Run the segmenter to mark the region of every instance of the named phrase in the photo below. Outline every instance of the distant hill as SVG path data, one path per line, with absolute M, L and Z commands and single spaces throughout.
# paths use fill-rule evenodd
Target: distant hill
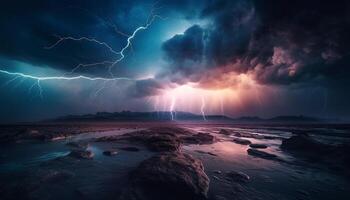
M 225 121 L 235 123 L 316 123 L 329 122 L 329 120 L 322 119 L 313 117 L 303 116 L 278 116 L 271 118 L 266 119 L 255 116 L 245 116 L 237 118 L 231 118 L 224 115 L 208 115 L 204 116 L 187 112 L 170 112 L 166 111 L 158 112 L 139 112 L 124 111 L 120 112 L 99 112 L 95 114 L 75 115 L 70 115 L 57 118 L 49 121 L 60 121 L 64 122 L 73 121 L 169 121 L 173 119 L 180 121 L 203 121 L 205 116 L 205 120 L 212 121 Z
M 173 119 L 178 120 L 204 120 L 203 116 L 187 112 L 169 112 L 165 111 L 159 112 L 139 112 L 123 111 L 121 112 L 115 112 L 111 113 L 107 112 L 99 112 L 95 114 L 77 115 L 70 115 L 57 118 L 52 121 L 168 121 Z M 226 116 L 220 115 L 206 115 L 205 118 L 207 120 L 233 120 Z

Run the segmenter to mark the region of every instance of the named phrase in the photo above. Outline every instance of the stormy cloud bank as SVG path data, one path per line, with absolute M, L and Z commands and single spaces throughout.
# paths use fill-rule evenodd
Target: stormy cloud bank
M 137 99 L 162 94 L 163 90 L 195 82 L 196 87 L 210 90 L 230 88 L 234 89 L 240 83 L 239 75 L 244 74 L 259 85 L 281 89 L 286 93 L 298 93 L 298 100 L 313 89 L 323 91 L 328 110 L 335 115 L 349 117 L 350 109 L 349 103 L 350 46 L 350 2 L 345 0 L 326 1 L 250 0 L 200 0 L 129 1 L 60 1 L 48 0 L 22 1 L 4 1 L 0 14 L 1 31 L 0 36 L 0 59 L 2 67 L 10 60 L 26 63 L 30 65 L 62 71 L 69 72 L 80 63 L 89 63 L 115 59 L 115 55 L 102 46 L 95 43 L 81 42 L 65 42 L 52 49 L 44 48 L 55 43 L 60 35 L 76 37 L 84 36 L 101 40 L 109 44 L 114 49 L 121 49 L 127 40 L 118 31 L 129 34 L 137 27 L 144 24 L 152 9 L 156 7 L 155 14 L 168 19 L 158 22 L 133 41 L 133 47 L 127 50 L 127 59 L 119 63 L 114 72 L 119 76 L 125 76 L 139 79 L 123 85 L 123 96 Z M 109 76 L 106 66 L 102 65 L 76 71 L 77 74 L 87 74 L 93 76 Z M 180 31 L 171 28 L 183 23 L 186 28 Z M 11 101 L 11 95 L 6 94 L 2 104 Z M 135 103 L 136 110 L 142 110 L 142 105 Z M 3 87 L 0 92 L 7 92 Z

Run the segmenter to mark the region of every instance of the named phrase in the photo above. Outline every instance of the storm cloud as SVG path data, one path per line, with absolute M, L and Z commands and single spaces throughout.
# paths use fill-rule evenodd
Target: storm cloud
M 67 113 L 91 112 L 105 110 L 113 110 L 118 111 L 124 109 L 146 110 L 150 107 L 141 101 L 146 98 L 153 97 L 180 86 L 190 84 L 197 88 L 207 90 L 236 89 L 241 83 L 242 75 L 263 88 L 282 92 L 285 105 L 294 105 L 289 110 L 303 113 L 319 115 L 320 106 L 334 116 L 344 116 L 349 119 L 350 51 L 350 11 L 350 2 L 345 0 L 322 1 L 314 0 L 263 0 L 164 0 L 160 1 L 146 0 L 107 0 L 103 1 L 85 0 L 37 0 L 31 1 L 15 0 L 2 2 L 0 10 L 0 68 L 15 72 L 20 72 L 43 76 L 61 74 L 111 77 L 106 64 L 98 65 L 79 69 L 71 73 L 78 64 L 85 64 L 115 60 L 120 57 L 101 44 L 85 41 L 65 41 L 52 48 L 46 48 L 58 42 L 59 37 L 88 37 L 104 42 L 116 51 L 120 51 L 127 43 L 127 39 L 137 27 L 145 25 L 151 13 L 159 16 L 148 30 L 141 31 L 133 38 L 131 46 L 125 52 L 125 58 L 113 68 L 114 75 L 120 77 L 129 77 L 129 81 L 113 82 L 67 82 L 43 83 L 42 86 L 48 96 L 43 109 L 39 109 L 43 102 L 27 92 L 33 85 L 33 80 L 25 79 L 22 87 L 20 82 L 17 89 L 8 89 L 8 84 L 14 77 L 0 73 L 0 83 L 6 86 L 0 87 L 1 99 L 0 109 L 7 112 L 18 110 L 12 114 L 11 121 L 29 118 L 33 112 L 39 118 L 51 117 L 50 109 L 57 104 L 63 105 L 55 111 L 57 116 Z M 281 108 L 275 108 L 276 103 L 268 102 L 260 108 L 253 99 L 249 101 L 249 114 L 262 110 L 268 114 L 278 114 Z M 312 93 L 317 93 L 318 97 L 302 106 L 304 97 Z M 1 114 L 0 119 L 7 119 L 9 115 Z M 69 95 L 61 100 L 57 97 Z M 98 101 L 93 98 L 95 96 L 100 97 Z M 34 99 L 29 103 L 26 99 Z M 13 82 L 17 84 L 17 78 Z M 246 114 L 243 110 L 240 114 Z
M 170 75 L 176 74 L 176 80 L 180 80 L 177 74 L 183 74 L 183 80 L 190 80 L 194 77 L 198 79 L 198 73 L 209 74 L 214 77 L 221 76 L 223 72 L 248 73 L 252 75 L 256 81 L 262 84 L 285 85 L 301 83 L 311 83 L 321 79 L 325 80 L 339 78 L 333 75 L 340 73 L 350 75 L 350 70 L 342 66 L 349 61 L 349 38 L 350 24 L 349 3 L 345 1 L 292 1 L 225 1 L 221 0 L 210 3 L 201 12 L 200 18 L 209 22 L 205 26 L 194 25 L 181 35 L 177 35 L 164 43 L 163 48 L 166 57 L 170 63 L 168 71 Z M 209 81 L 202 78 L 203 82 Z

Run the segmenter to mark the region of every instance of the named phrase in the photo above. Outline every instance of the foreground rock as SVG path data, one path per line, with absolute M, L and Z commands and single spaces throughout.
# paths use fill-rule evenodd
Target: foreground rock
M 247 145 L 251 144 L 251 141 L 244 139 L 238 138 L 234 138 L 233 141 L 234 142 L 238 144 L 245 145 Z
M 184 129 L 174 127 L 170 128 L 160 127 L 162 128 L 152 128 L 148 130 L 137 131 L 119 136 L 105 137 L 100 138 L 96 141 L 118 141 L 127 140 L 128 142 L 132 142 L 144 145 L 150 150 L 156 152 L 174 152 L 178 151 L 182 143 L 191 144 L 210 144 L 216 141 L 215 137 L 208 133 L 194 133 Z
M 322 143 L 317 141 L 307 134 L 303 133 L 299 133 L 299 134 L 283 140 L 281 146 L 281 150 L 287 151 L 291 153 L 295 156 L 303 159 L 310 160 L 314 163 L 318 163 L 325 164 L 329 169 L 333 169 L 337 172 L 343 173 L 350 177 L 350 174 L 348 169 L 350 166 L 350 144 L 345 142 L 339 145 L 331 145 Z
M 272 154 L 262 151 L 255 149 L 250 148 L 250 149 L 247 150 L 247 151 L 249 155 L 265 159 L 273 159 L 278 160 L 278 157 L 276 155 Z
M 93 152 L 92 152 L 88 150 L 72 150 L 71 153 L 70 153 L 67 155 L 74 158 L 83 159 L 92 159 L 94 155 Z
M 114 150 L 107 150 L 103 152 L 104 155 L 109 156 L 114 156 L 118 154 L 118 152 Z
M 219 132 L 219 134 L 226 135 L 231 135 L 230 131 L 229 131 L 225 129 L 221 129 Z
M 282 141 L 281 148 L 285 150 L 301 152 L 313 153 L 317 153 L 326 152 L 330 150 L 330 146 L 325 144 L 323 144 L 315 140 L 307 134 L 298 134 L 300 135 L 295 135 L 289 138 L 290 139 L 285 139 Z
M 200 160 L 194 158 L 190 155 L 177 152 L 175 153 L 162 153 L 142 162 L 136 170 L 132 172 L 130 179 L 130 188 L 123 194 L 121 199 L 146 200 L 198 200 L 207 199 L 207 194 L 209 186 L 209 179 L 204 172 L 203 166 Z
M 249 146 L 252 148 L 257 148 L 260 149 L 258 148 L 263 149 L 267 148 L 267 145 L 263 144 L 250 144 Z
M 211 144 L 215 142 L 216 138 L 210 134 L 208 133 L 203 133 L 199 132 L 199 133 L 193 135 L 185 136 L 181 137 L 181 139 L 184 143 L 193 144 Z
M 129 142 L 132 142 L 144 145 L 149 149 L 152 151 L 159 152 L 169 152 L 178 151 L 180 146 L 180 140 L 178 136 L 177 135 L 177 131 L 182 132 L 177 129 L 163 128 L 154 128 L 149 130 L 137 131 L 119 136 L 115 137 L 104 137 L 97 140 L 100 141 L 120 141 L 125 140 Z

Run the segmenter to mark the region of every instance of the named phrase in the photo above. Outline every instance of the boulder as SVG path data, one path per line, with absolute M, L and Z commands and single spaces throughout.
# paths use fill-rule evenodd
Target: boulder
M 119 140 L 127 140 L 127 141 L 139 143 L 146 146 L 149 150 L 157 152 L 167 152 L 178 151 L 178 150 L 180 146 L 180 140 L 176 134 L 176 133 L 171 131 L 167 129 L 166 130 L 160 129 L 159 128 L 159 132 L 156 128 L 155 130 L 148 130 L 138 131 L 126 134 L 120 137 Z
M 245 145 L 247 145 L 251 144 L 251 141 L 244 139 L 238 138 L 234 138 L 233 141 L 234 142 L 238 144 Z
M 226 135 L 231 135 L 230 131 L 229 131 L 225 129 L 221 129 L 219 132 L 219 134 Z
M 252 148 L 258 148 L 263 149 L 267 148 L 267 145 L 263 144 L 250 144 L 249 146 Z
M 210 144 L 214 143 L 215 139 L 216 138 L 212 135 L 208 133 L 204 133 L 200 132 L 199 133 L 191 135 L 181 137 L 184 143 L 193 144 Z
M 86 150 L 73 150 L 67 155 L 74 158 L 83 159 L 92 159 L 94 155 L 93 152 Z
M 276 155 L 269 153 L 259 150 L 250 148 L 250 149 L 247 150 L 247 151 L 249 155 L 261 158 L 268 159 L 278 159 L 278 157 Z
M 114 156 L 118 154 L 118 152 L 114 150 L 107 150 L 103 152 L 104 155 L 109 156 Z
M 329 147 L 330 146 L 321 143 L 315 140 L 307 134 L 298 134 L 300 135 L 295 135 L 287 139 L 285 139 L 282 141 L 281 148 L 284 150 L 296 151 L 309 153 L 314 153 L 327 152 Z
M 129 189 L 123 194 L 121 199 L 146 200 L 165 200 L 163 199 L 172 200 L 198 200 L 207 199 L 207 194 L 209 186 L 209 179 L 205 173 L 203 166 L 200 160 L 194 158 L 190 155 L 178 152 L 162 153 L 142 162 L 137 169 L 131 173 Z

